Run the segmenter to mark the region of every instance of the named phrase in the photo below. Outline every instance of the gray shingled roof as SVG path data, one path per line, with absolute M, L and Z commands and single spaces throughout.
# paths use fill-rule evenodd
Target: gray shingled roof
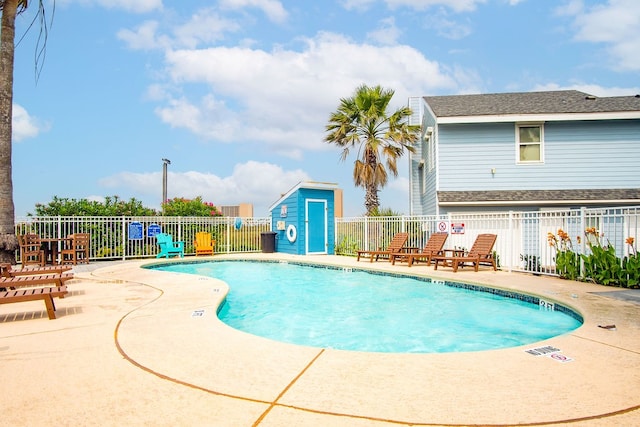
M 616 201 L 631 200 L 635 203 L 640 202 L 640 189 L 571 189 L 567 190 L 536 190 L 474 191 L 437 191 L 439 203 L 453 203 L 457 204 L 487 202 L 487 203 L 504 202 L 549 202 L 550 204 L 574 201 L 594 202 L 603 201 Z
M 423 98 L 437 117 L 476 116 L 519 114 L 547 114 L 570 113 L 592 113 L 615 112 L 640 111 L 640 95 L 612 97 L 598 97 L 574 90 L 561 91 L 506 93 L 444 96 L 427 96 Z

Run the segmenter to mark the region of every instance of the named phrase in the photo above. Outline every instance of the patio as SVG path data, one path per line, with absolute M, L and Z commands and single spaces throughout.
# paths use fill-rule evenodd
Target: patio
M 233 330 L 217 320 L 214 311 L 226 292 L 226 285 L 215 279 L 141 269 L 141 265 L 157 260 L 95 263 L 75 267 L 76 279 L 69 283 L 70 296 L 57 302 L 58 319 L 49 321 L 40 302 L 0 306 L 0 354 L 4 370 L 0 390 L 5 396 L 3 415 L 6 425 L 165 425 L 266 426 L 519 425 L 551 425 L 612 426 L 640 424 L 640 305 L 638 292 L 524 274 L 481 269 L 477 274 L 467 268 L 456 273 L 419 266 L 393 266 L 386 262 L 355 262 L 355 258 L 335 256 L 285 256 L 277 254 L 215 255 L 221 258 L 287 259 L 399 272 L 481 284 L 539 294 L 577 309 L 584 315 L 584 325 L 574 332 L 528 346 L 483 352 L 443 354 L 376 354 L 303 347 L 271 341 Z M 572 361 L 562 362 L 543 355 L 535 357 L 523 350 L 550 345 Z M 597 327 L 615 323 L 615 331 Z

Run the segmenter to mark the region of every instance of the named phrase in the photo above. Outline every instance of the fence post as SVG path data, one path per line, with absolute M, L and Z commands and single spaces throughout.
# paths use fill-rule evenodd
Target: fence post
M 368 228 L 369 222 L 369 218 L 370 217 L 366 216 L 364 218 L 364 240 L 365 242 L 364 247 L 365 245 L 364 250 L 369 250 L 369 237 L 368 239 L 369 233 Z
M 225 245 L 227 253 L 230 253 L 231 243 L 231 226 L 229 222 L 229 220 L 227 220 L 225 224 L 226 229 L 225 238 L 226 240 Z
M 62 217 L 59 215 L 58 214 L 57 221 L 57 235 L 60 239 L 61 238 L 65 236 L 62 236 Z
M 508 221 L 509 237 L 507 245 L 507 255 L 508 255 L 507 259 L 509 260 L 508 265 L 508 272 L 512 272 L 512 260 L 515 259 L 513 253 L 513 211 L 509 210 Z
M 125 216 L 122 216 L 121 233 L 122 231 L 122 245 L 123 249 L 122 254 L 122 260 L 125 261 L 126 259 L 126 254 L 128 246 L 126 243 L 127 242 L 126 237 L 126 221 Z
M 579 229 L 581 233 L 584 233 L 584 230 L 586 230 L 586 207 L 580 207 L 580 227 Z M 585 254 L 586 248 L 586 238 L 581 238 L 580 249 L 580 254 Z M 584 260 L 580 255 L 580 277 L 584 277 L 585 273 Z

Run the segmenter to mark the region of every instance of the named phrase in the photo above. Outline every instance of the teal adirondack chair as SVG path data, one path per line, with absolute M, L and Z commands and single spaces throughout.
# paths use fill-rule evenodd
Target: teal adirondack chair
M 172 236 L 169 234 L 164 233 L 160 233 L 156 235 L 157 242 L 160 247 L 160 252 L 157 254 L 156 258 L 164 257 L 168 258 L 174 255 L 184 257 L 184 241 L 178 241 L 174 242 Z

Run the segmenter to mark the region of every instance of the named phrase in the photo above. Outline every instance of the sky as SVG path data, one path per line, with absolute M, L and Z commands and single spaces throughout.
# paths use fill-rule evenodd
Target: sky
M 640 3 L 636 0 L 100 0 L 56 0 L 44 0 L 46 33 L 37 18 L 37 2 L 29 2 L 29 9 L 16 19 L 12 167 L 15 211 L 18 218 L 35 211 L 36 203 L 49 203 L 54 197 L 99 200 L 107 196 L 141 200 L 145 206 L 158 209 L 162 201 L 162 158 L 168 158 L 167 197 L 201 198 L 216 205 L 254 204 L 254 217 L 269 216 L 269 207 L 300 181 L 335 182 L 344 192 L 344 216 L 364 215 L 364 189 L 353 186 L 353 156 L 341 161 L 341 149 L 324 141 L 329 115 L 362 84 L 395 90 L 390 110 L 406 106 L 410 97 L 441 95 L 575 89 L 601 97 L 640 94 Z M 409 215 L 408 155 L 399 161 L 399 175 L 380 191 L 381 207 Z

